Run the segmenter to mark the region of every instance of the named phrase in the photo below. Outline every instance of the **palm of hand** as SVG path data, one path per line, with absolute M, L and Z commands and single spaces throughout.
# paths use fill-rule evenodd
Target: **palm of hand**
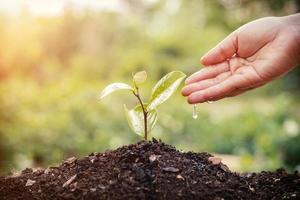
M 249 90 L 263 85 L 281 75 L 286 73 L 291 70 L 297 61 L 294 49 L 299 48 L 294 40 L 296 33 L 281 27 L 281 23 L 277 21 L 274 22 L 274 18 L 265 18 L 267 19 L 257 20 L 242 27 L 230 35 L 215 48 L 206 55 L 202 61 L 203 64 L 208 66 L 197 72 L 186 80 L 187 86 L 182 90 L 182 94 L 188 97 L 188 103 L 201 103 L 210 100 L 216 100 L 237 95 Z

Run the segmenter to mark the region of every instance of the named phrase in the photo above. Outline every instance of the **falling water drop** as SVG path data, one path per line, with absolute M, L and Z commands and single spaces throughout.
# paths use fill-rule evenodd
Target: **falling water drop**
M 193 111 L 192 115 L 193 119 L 197 119 L 198 117 L 197 107 L 195 103 L 193 106 Z
M 208 100 L 210 101 L 207 101 L 208 104 L 211 104 L 215 101 Z

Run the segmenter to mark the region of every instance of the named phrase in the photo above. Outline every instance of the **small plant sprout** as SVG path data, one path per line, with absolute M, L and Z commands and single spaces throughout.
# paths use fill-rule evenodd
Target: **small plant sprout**
M 153 129 L 157 121 L 157 107 L 167 100 L 176 90 L 186 76 L 183 72 L 179 71 L 174 71 L 169 73 L 159 80 L 153 88 L 150 98 L 148 102 L 144 102 L 141 98 L 139 90 L 141 84 L 145 82 L 147 78 L 147 74 L 146 71 L 140 71 L 133 75 L 133 81 L 132 86 L 124 83 L 113 83 L 104 88 L 100 94 L 100 99 L 110 94 L 115 91 L 120 90 L 126 90 L 131 91 L 133 95 L 137 98 L 138 104 L 134 108 L 129 110 L 124 103 L 124 109 L 127 120 L 129 125 L 134 132 L 142 137 L 147 140 L 149 132 Z

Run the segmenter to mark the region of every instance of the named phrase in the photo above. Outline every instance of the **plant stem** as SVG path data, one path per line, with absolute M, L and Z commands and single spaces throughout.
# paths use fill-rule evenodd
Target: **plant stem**
M 144 106 L 144 105 L 140 97 L 139 93 L 138 88 L 136 88 L 136 92 L 133 92 L 133 93 L 137 98 L 142 108 L 144 120 L 144 139 L 147 140 L 148 133 L 146 132 L 148 132 L 147 129 L 147 114 L 148 114 L 145 107 Z

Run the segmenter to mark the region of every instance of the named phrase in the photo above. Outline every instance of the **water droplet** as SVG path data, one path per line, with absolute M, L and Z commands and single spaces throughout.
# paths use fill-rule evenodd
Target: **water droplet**
M 193 111 L 192 115 L 193 119 L 197 119 L 198 117 L 197 107 L 195 103 L 193 106 Z
M 209 97 L 209 99 L 210 100 L 206 101 L 206 103 L 211 104 L 214 102 L 213 97 Z

